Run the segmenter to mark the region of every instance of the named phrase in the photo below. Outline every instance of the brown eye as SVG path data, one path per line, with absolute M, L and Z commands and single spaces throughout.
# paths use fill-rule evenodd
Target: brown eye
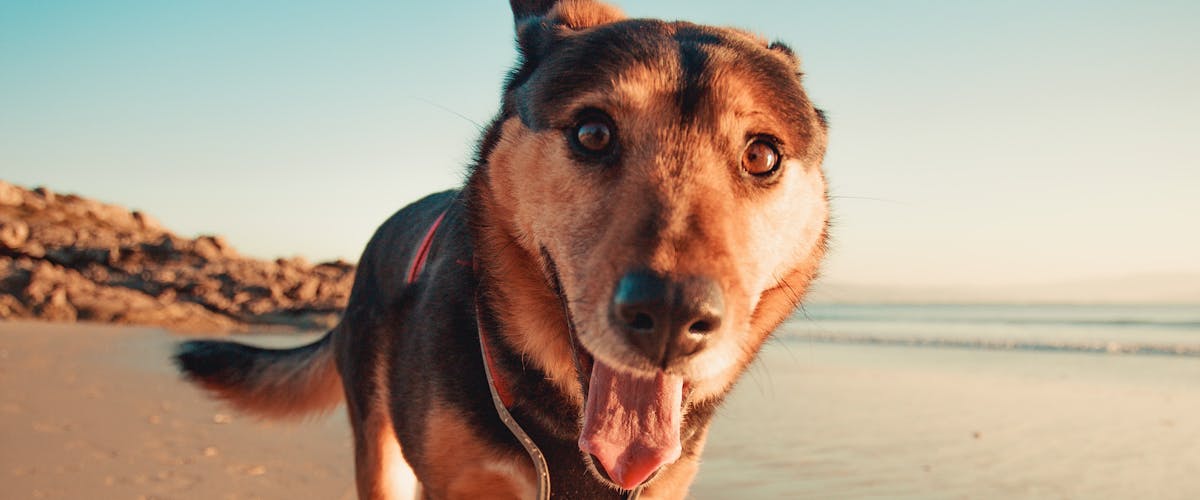
M 766 139 L 758 138 L 753 140 L 749 143 L 744 151 L 742 159 L 742 168 L 748 173 L 757 176 L 765 176 L 774 173 L 779 167 L 781 160 L 780 154 L 774 145 Z
M 607 149 L 611 141 L 612 135 L 611 128 L 606 122 L 599 120 L 592 119 L 583 122 L 576 126 L 574 134 L 577 144 L 584 149 L 591 152 L 602 152 Z

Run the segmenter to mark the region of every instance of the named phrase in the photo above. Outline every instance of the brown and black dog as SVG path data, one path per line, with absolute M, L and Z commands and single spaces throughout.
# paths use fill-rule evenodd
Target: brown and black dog
M 787 47 L 739 30 L 625 17 L 613 7 L 589 0 L 511 0 L 521 58 L 507 79 L 499 112 L 484 135 L 463 189 L 431 195 L 399 211 L 377 231 L 362 256 L 347 311 L 339 325 L 314 344 L 288 350 L 271 350 L 214 340 L 181 344 L 176 359 L 185 375 L 241 410 L 267 416 L 293 416 L 333 407 L 344 398 L 354 430 L 358 491 L 361 498 L 397 498 L 396 472 L 411 466 L 425 498 L 527 498 L 551 491 L 555 498 L 683 498 L 692 482 L 714 410 L 773 330 L 794 310 L 816 272 L 825 248 L 828 206 L 821 165 L 827 137 L 824 119 L 802 89 L 798 58 Z

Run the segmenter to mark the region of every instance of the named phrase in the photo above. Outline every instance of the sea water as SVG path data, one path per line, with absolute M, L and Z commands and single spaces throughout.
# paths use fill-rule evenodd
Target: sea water
M 1125 498 L 1200 499 L 1200 306 L 1168 305 L 849 305 L 813 304 L 789 319 L 768 343 L 722 407 L 712 427 L 692 497 L 701 500 L 735 498 L 826 499 L 896 499 Z

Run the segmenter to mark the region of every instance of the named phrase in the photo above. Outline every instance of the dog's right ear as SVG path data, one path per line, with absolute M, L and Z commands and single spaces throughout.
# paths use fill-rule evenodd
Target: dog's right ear
M 573 32 L 625 19 L 626 17 L 620 9 L 596 0 L 509 0 L 513 13 L 518 44 L 527 61 L 537 59 L 550 46 L 556 41 L 569 35 Z
M 510 0 L 514 17 L 517 42 L 520 55 L 518 63 L 510 74 L 505 86 L 505 94 L 503 106 L 505 114 L 519 114 L 526 125 L 531 127 L 538 122 L 532 115 L 528 107 L 520 104 L 528 100 L 518 98 L 519 89 L 525 84 L 541 63 L 562 41 L 582 30 L 626 19 L 625 15 L 617 8 L 596 0 Z
M 576 30 L 582 29 L 623 19 L 627 17 L 618 8 L 596 0 L 509 0 L 515 23 L 519 31 L 524 22 L 538 18 Z
M 510 4 L 514 19 L 514 23 L 518 25 L 526 18 L 537 17 L 544 17 L 558 0 L 510 0 Z

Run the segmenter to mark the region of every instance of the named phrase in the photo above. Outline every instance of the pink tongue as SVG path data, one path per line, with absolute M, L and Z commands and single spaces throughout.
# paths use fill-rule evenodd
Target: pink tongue
M 660 372 L 653 378 L 641 378 L 617 371 L 596 359 L 594 363 L 584 414 L 583 428 L 579 441 L 580 449 L 596 458 L 614 482 L 625 489 L 633 489 L 661 467 L 678 459 L 681 453 L 680 434 L 683 378 L 668 376 Z

